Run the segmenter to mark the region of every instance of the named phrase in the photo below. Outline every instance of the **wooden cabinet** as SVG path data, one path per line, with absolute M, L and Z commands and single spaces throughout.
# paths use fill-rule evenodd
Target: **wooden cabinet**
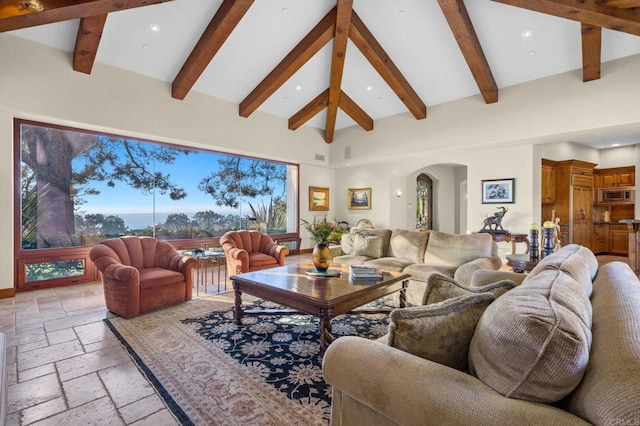
M 543 159 L 541 169 L 541 200 L 542 204 L 553 204 L 555 201 L 555 163 L 545 159 Z
M 568 238 L 562 241 L 563 245 L 574 243 L 593 248 L 593 219 L 592 215 L 593 201 L 593 171 L 595 164 L 577 160 L 555 162 L 555 200 L 552 204 L 543 206 L 542 213 L 546 214 L 551 209 L 556 210 L 556 217 L 560 218 L 561 223 L 568 222 L 569 228 Z
M 609 230 L 607 225 L 597 224 L 593 226 L 594 235 L 593 248 L 593 252 L 597 254 L 600 253 L 604 253 L 609 251 L 609 245 L 608 241 L 609 237 Z
M 609 225 L 609 234 L 608 238 L 609 242 L 609 248 L 608 252 L 613 254 L 628 255 L 628 242 L 629 232 L 626 225 Z
M 595 172 L 597 176 L 596 182 L 597 184 L 597 188 L 601 188 L 624 187 L 635 186 L 635 166 L 630 166 L 628 167 L 623 167 L 603 169 L 596 170 Z

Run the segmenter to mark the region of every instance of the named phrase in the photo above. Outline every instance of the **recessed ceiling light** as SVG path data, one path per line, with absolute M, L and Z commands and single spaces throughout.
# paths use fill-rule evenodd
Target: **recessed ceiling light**
M 151 31 L 155 32 L 159 32 L 160 30 L 160 26 L 156 24 L 151 24 L 150 27 Z
M 295 88 L 296 91 L 300 91 L 302 88 L 302 86 L 301 85 L 297 85 Z
M 404 10 L 400 10 L 398 13 L 399 16 L 404 16 L 406 15 L 406 11 Z
M 611 147 L 618 147 L 622 144 L 618 143 L 615 143 L 611 144 Z
M 281 11 L 282 14 L 286 14 L 288 11 L 288 9 L 286 8 L 282 8 Z
M 521 37 L 526 39 L 532 37 L 533 33 L 533 30 L 529 29 L 525 29 L 521 34 Z
M 379 97 L 378 95 L 377 100 L 382 100 L 383 99 L 380 95 Z
M 147 44 L 142 44 L 142 48 L 144 49 L 148 49 L 151 47 Z
M 367 87 L 366 85 L 366 89 L 367 91 L 371 91 L 373 90 L 373 86 L 369 85 Z
M 536 50 L 530 50 L 529 52 L 528 50 L 528 55 L 532 56 L 536 54 Z

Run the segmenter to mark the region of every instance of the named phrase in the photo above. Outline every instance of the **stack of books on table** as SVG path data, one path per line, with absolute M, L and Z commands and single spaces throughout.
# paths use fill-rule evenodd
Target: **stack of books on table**
M 374 267 L 366 265 L 349 265 L 349 279 L 352 281 L 362 281 L 367 280 L 374 281 L 378 281 L 383 279 L 383 274 Z

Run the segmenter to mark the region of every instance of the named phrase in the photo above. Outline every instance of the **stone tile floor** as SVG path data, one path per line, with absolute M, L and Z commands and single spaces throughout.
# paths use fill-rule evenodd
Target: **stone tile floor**
M 122 425 L 151 426 L 179 424 L 150 384 L 137 368 L 123 347 L 104 323 L 102 319 L 114 316 L 105 307 L 101 283 L 91 283 L 72 286 L 21 292 L 14 297 L 0 300 L 0 332 L 5 333 L 7 340 L 6 358 L 8 377 L 6 426 L 43 425 L 61 426 L 74 425 Z M 309 255 L 287 257 L 287 263 L 309 262 Z M 217 290 L 217 285 L 208 285 L 209 295 Z M 208 297 L 201 286 L 198 297 Z M 231 289 L 229 281 L 226 288 Z

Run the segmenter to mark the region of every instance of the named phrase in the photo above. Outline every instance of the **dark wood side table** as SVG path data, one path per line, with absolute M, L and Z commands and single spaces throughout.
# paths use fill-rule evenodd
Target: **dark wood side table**
M 530 258 L 529 254 L 513 254 L 509 255 L 506 255 L 507 263 L 508 266 L 512 267 L 513 271 L 519 273 L 527 273 L 531 271 L 539 262 L 540 258 L 534 259 Z

